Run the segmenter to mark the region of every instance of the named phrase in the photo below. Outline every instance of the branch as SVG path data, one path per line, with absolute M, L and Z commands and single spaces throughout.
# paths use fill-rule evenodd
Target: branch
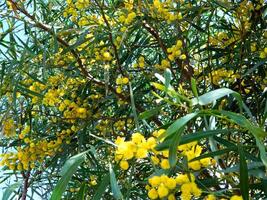
M 26 175 L 23 171 L 22 175 L 24 180 L 22 193 L 21 198 L 21 200 L 26 200 L 27 194 L 29 183 L 30 174 L 30 170 L 26 172 Z
M 168 56 L 167 48 L 166 47 L 164 43 L 160 37 L 158 32 L 150 25 L 145 21 L 143 21 L 142 25 L 157 41 L 160 47 L 163 51 L 166 56 Z M 186 80 L 190 81 L 192 76 L 191 70 L 192 66 L 189 65 L 189 62 L 187 58 L 186 63 L 189 69 L 186 69 L 182 64 L 182 62 L 181 62 L 176 59 L 175 61 L 176 65 L 180 68 L 181 72 L 181 78 L 185 77 L 186 79 Z M 171 69 L 172 73 L 174 76 L 175 78 L 175 74 L 173 70 L 173 69 Z M 187 57 L 188 59 L 188 55 L 186 55 Z

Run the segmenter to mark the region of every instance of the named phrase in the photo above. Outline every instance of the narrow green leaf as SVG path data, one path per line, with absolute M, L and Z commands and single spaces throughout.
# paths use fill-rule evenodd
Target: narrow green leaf
M 191 78 L 191 83 L 192 91 L 195 97 L 198 97 L 197 87 L 196 84 L 196 80 L 193 78 Z
M 216 135 L 221 134 L 225 134 L 229 133 L 233 131 L 232 129 L 216 129 L 218 130 L 213 130 L 201 131 L 186 135 L 185 135 L 181 138 L 180 145 L 189 143 L 195 141 L 199 141 L 201 139 L 210 137 Z
M 198 105 L 196 104 L 202 105 L 206 105 L 213 102 L 214 101 L 219 99 L 223 97 L 236 92 L 230 89 L 226 88 L 220 88 L 204 94 L 198 97 L 193 98 L 192 101 L 192 105 Z
M 92 200 L 99 200 L 101 199 L 103 194 L 107 188 L 109 184 L 110 180 L 110 175 L 108 174 L 106 174 L 102 180 L 93 197 Z
M 8 200 L 13 192 L 15 192 L 20 185 L 21 187 L 21 182 L 16 182 L 18 183 L 15 183 L 7 187 L 4 192 L 2 198 L 2 200 Z
M 264 143 L 258 138 L 256 138 L 256 143 L 259 149 L 260 153 L 260 157 L 266 168 L 267 168 L 267 154 L 265 148 L 266 148 L 266 144 L 265 146 Z
M 164 73 L 165 83 L 165 87 L 167 92 L 168 87 L 169 89 L 170 83 L 172 78 L 171 71 L 167 68 Z
M 165 137 L 165 138 L 170 136 L 172 135 L 182 127 L 186 125 L 188 122 L 199 114 L 198 112 L 194 112 L 196 113 L 191 113 L 186 115 L 183 117 L 176 120 L 173 124 L 169 126 L 165 133 L 160 136 L 159 139 L 161 139 Z
M 89 151 L 85 151 L 72 157 L 66 161 L 66 162 L 62 168 L 60 175 L 62 176 L 60 180 L 59 180 L 52 193 L 51 200 L 60 200 L 62 195 L 65 191 L 68 184 L 72 176 L 76 171 L 83 161 L 84 161 L 86 154 Z
M 238 146 L 238 150 L 240 158 L 240 164 L 239 168 L 240 176 L 240 188 L 242 195 L 243 199 L 245 200 L 249 200 L 249 194 L 248 177 L 248 169 L 245 156 L 243 149 L 241 145 L 236 145 Z
M 123 197 L 119 187 L 117 181 L 115 174 L 111 165 L 110 165 L 109 169 L 110 173 L 110 181 L 112 192 L 113 195 L 115 199 L 123 199 Z
M 76 199 L 79 200 L 85 200 L 85 197 L 87 196 L 85 196 L 87 188 L 87 185 L 84 181 L 80 187 L 79 192 L 78 191 Z
M 137 112 L 134 99 L 133 90 L 131 84 L 131 82 L 129 82 L 130 96 L 132 110 L 135 122 L 135 124 L 138 131 L 139 129 L 139 123 L 138 119 Z
M 217 156 L 222 155 L 231 151 L 236 151 L 237 149 L 237 147 L 235 146 L 231 146 L 233 147 L 230 147 L 223 149 L 208 153 L 203 154 L 189 161 L 190 162 L 191 162 L 205 158 Z
M 179 144 L 181 137 L 182 134 L 184 130 L 184 127 L 181 127 L 175 134 L 172 140 L 171 141 L 169 148 L 169 162 L 171 167 L 174 167 L 176 165 L 177 159 L 177 147 Z
M 237 113 L 232 112 L 223 110 L 220 111 L 220 113 L 228 117 L 232 120 L 237 124 L 246 129 L 250 131 L 255 137 L 262 138 L 266 136 L 267 136 L 267 133 L 261 129 L 261 128 L 254 125 L 247 119 L 242 115 Z
M 158 107 L 156 108 L 142 112 L 139 116 L 139 119 L 143 120 L 148 119 L 158 114 L 161 109 L 161 107 Z
M 232 129 L 220 129 L 216 130 L 213 130 L 201 131 L 186 135 L 183 135 L 181 138 L 179 145 L 181 145 L 189 143 L 194 141 L 198 141 L 201 139 L 206 138 L 219 134 L 224 134 L 229 133 L 233 131 Z M 170 146 L 170 142 L 171 144 L 173 138 L 172 137 L 168 137 L 161 143 L 157 145 L 155 149 L 158 151 L 161 151 L 166 149 Z

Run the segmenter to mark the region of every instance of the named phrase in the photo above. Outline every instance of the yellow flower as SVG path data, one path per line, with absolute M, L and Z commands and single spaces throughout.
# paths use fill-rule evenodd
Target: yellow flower
M 103 57 L 105 61 L 109 61 L 112 60 L 112 57 L 110 53 L 108 52 L 104 52 L 103 55 Z
M 128 160 L 133 158 L 134 156 L 134 152 L 135 148 L 134 147 L 135 145 L 131 142 L 123 142 L 119 144 L 117 149 L 116 154 L 121 156 L 123 159 Z
M 182 184 L 190 182 L 190 181 L 193 182 L 195 181 L 195 178 L 193 174 L 190 174 L 190 180 L 187 174 L 181 174 L 177 176 L 176 179 L 175 178 L 177 184 L 182 185 Z
M 127 170 L 129 167 L 129 166 L 128 162 L 123 160 L 123 161 L 120 162 L 120 166 L 123 170 Z
M 15 135 L 15 124 L 13 119 L 8 119 L 4 121 L 3 124 L 3 129 L 2 131 L 4 136 L 9 137 L 11 137 Z
M 242 196 L 235 195 L 231 197 L 230 200 L 243 200 Z
M 161 182 L 161 180 L 159 176 L 154 176 L 148 180 L 149 184 L 153 187 L 157 187 Z
M 196 183 L 192 182 L 194 183 L 191 183 L 191 190 L 193 195 L 197 197 L 201 196 L 202 192 L 202 190 L 197 187 Z
M 151 159 L 154 165 L 160 164 L 158 163 L 160 162 L 159 158 L 158 158 L 155 156 L 151 156 Z
M 169 192 L 168 188 L 166 187 L 162 184 L 158 187 L 157 193 L 158 192 L 159 197 L 162 198 L 167 196 Z
M 180 57 L 181 60 L 184 60 L 188 57 L 184 54 L 182 54 Z
M 216 200 L 216 198 L 213 194 L 209 194 L 205 199 L 206 200 Z
M 132 136 L 132 141 L 137 144 L 139 144 L 145 141 L 145 140 L 144 136 L 140 133 L 134 133 Z
M 200 170 L 201 168 L 201 163 L 198 161 L 195 161 L 191 162 L 187 165 L 194 170 Z
M 137 148 L 136 154 L 135 157 L 140 159 L 143 158 L 147 157 L 148 152 L 147 149 L 143 148 Z
M 166 187 L 167 187 L 172 190 L 173 189 L 176 187 L 176 182 L 174 178 L 168 178 L 166 182 L 164 183 Z
M 161 164 L 160 164 L 162 169 L 169 169 L 170 167 L 168 159 L 162 159 Z
M 175 194 L 171 194 L 168 196 L 168 200 L 175 200 L 176 199 L 174 195 Z
M 122 80 L 122 83 L 125 85 L 129 83 L 129 79 L 126 77 L 125 76 Z
M 157 199 L 158 197 L 158 191 L 157 193 L 156 189 L 152 188 L 153 189 L 150 189 L 148 193 L 148 197 L 151 199 Z

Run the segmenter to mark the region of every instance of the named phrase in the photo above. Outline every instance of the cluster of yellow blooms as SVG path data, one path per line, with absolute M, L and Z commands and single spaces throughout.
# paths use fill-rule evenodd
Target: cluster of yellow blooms
M 78 15 L 78 11 L 81 11 L 86 8 L 90 5 L 90 0 L 77 0 L 74 4 L 73 0 L 66 0 L 67 4 L 68 5 L 63 14 L 64 17 L 68 17 L 66 16 L 71 15 L 71 20 L 75 22 L 76 20 L 77 22 Z
M 36 82 L 31 82 L 30 78 L 29 81 L 24 82 L 26 83 L 30 83 L 31 85 L 29 86 L 29 90 L 30 90 L 38 94 L 39 94 L 46 89 L 46 86 L 42 83 L 35 81 Z M 37 103 L 42 99 L 39 96 L 31 95 L 32 97 L 32 101 L 35 105 Z
M 0 163 L 1 166 L 6 166 L 11 170 L 26 170 L 33 169 L 37 164 L 37 163 L 41 164 L 47 156 L 53 156 L 59 150 L 59 146 L 62 142 L 58 140 L 54 141 L 53 140 L 49 142 L 45 139 L 39 140 L 41 141 L 36 141 L 32 140 L 27 137 L 26 136 L 23 140 L 26 145 L 26 146 L 17 148 L 17 152 L 12 152 L 6 153 L 1 155 L 2 159 Z M 21 134 L 19 137 L 22 138 Z
M 137 68 L 138 67 L 142 69 L 145 67 L 145 58 L 142 56 L 141 55 L 138 59 L 138 62 L 133 65 L 134 68 Z
M 195 182 L 195 178 L 193 174 L 190 174 L 190 176 L 186 174 L 179 174 L 179 175 L 173 178 L 166 175 L 156 176 L 151 177 L 148 181 L 149 185 L 145 186 L 148 191 L 148 197 L 151 199 L 156 199 L 160 198 L 161 199 L 167 197 L 168 200 L 174 200 L 176 199 L 174 195 L 177 190 L 176 188 L 179 187 L 181 192 L 181 199 L 184 200 L 190 200 L 193 196 L 196 197 L 200 197 L 202 193 L 202 191 L 197 185 Z
M 129 83 L 129 79 L 126 77 L 118 77 L 116 80 L 117 87 L 116 88 L 116 92 L 118 93 L 122 93 L 123 89 L 123 86 L 125 86 Z
M 127 170 L 129 167 L 128 161 L 134 158 L 138 159 L 142 159 L 146 158 L 150 155 L 151 160 L 154 165 L 159 165 L 163 169 L 170 169 L 169 159 L 168 161 L 169 154 L 169 150 L 160 151 L 156 151 L 155 147 L 157 144 L 157 138 L 165 132 L 165 129 L 160 129 L 153 132 L 152 136 L 147 139 L 140 133 L 134 133 L 129 141 L 125 141 L 125 138 L 117 137 L 115 143 L 117 146 L 115 153 L 115 159 L 123 170 Z M 151 177 L 148 181 L 150 184 L 145 187 L 148 191 L 148 195 L 150 199 L 167 198 L 165 199 L 171 200 L 176 199 L 174 195 L 177 190 L 178 185 L 182 193 L 181 196 L 182 200 L 190 200 L 193 196 L 197 197 L 201 196 L 202 192 L 197 186 L 195 182 L 195 178 L 192 173 L 189 178 L 188 175 L 184 175 L 180 174 L 175 178 L 171 178 L 165 175 Z M 203 159 L 191 162 L 189 161 L 197 157 L 201 154 L 202 150 L 201 146 L 198 145 L 197 142 L 192 142 L 187 144 L 181 145 L 177 147 L 177 151 L 182 155 L 186 156 L 189 162 L 188 167 L 194 170 L 198 170 L 202 167 L 207 167 L 215 163 L 213 158 L 204 158 Z
M 229 38 L 227 33 L 225 32 L 218 32 L 214 37 L 210 37 L 209 40 L 211 44 L 211 45 L 221 47 L 219 48 L 224 48 L 226 47 L 237 40 L 239 37 L 237 33 L 236 33 L 233 37 Z
M 182 154 L 186 156 L 188 161 L 189 161 L 188 166 L 190 168 L 194 170 L 200 170 L 202 166 L 203 168 L 207 167 L 213 164 L 215 164 L 215 160 L 211 158 L 205 158 L 198 160 L 190 162 L 193 159 L 199 156 L 202 152 L 202 147 L 197 144 L 197 142 L 193 142 L 178 146 L 178 149 L 181 153 Z
M 173 61 L 178 58 L 182 59 L 180 60 L 184 60 L 186 59 L 186 55 L 184 54 L 182 54 L 181 49 L 183 45 L 182 41 L 181 40 L 177 40 L 176 44 L 172 46 L 173 47 L 167 49 L 167 51 L 169 55 L 168 54 L 168 59 L 171 61 Z
M 167 21 L 167 23 L 170 23 L 177 20 L 181 20 L 182 18 L 182 14 L 179 12 L 175 11 L 175 7 L 174 6 L 175 4 L 171 1 L 165 1 L 155 0 L 152 2 L 154 3 L 150 5 L 150 12 L 149 12 L 153 18 L 162 19 Z
M 117 147 L 115 154 L 116 161 L 120 161 L 120 165 L 122 169 L 127 170 L 129 166 L 127 161 L 135 157 L 136 159 L 145 158 L 148 156 L 148 151 L 151 155 L 151 160 L 154 165 L 159 165 L 163 169 L 170 169 L 169 159 L 168 161 L 169 154 L 169 150 L 157 151 L 153 148 L 156 146 L 158 137 L 166 131 L 163 129 L 159 129 L 161 130 L 154 131 L 152 137 L 150 137 L 146 140 L 144 136 L 139 133 L 134 133 L 132 136 L 132 140 L 128 141 L 124 141 L 124 138 L 118 137 L 116 141 Z M 197 144 L 197 142 L 192 142 L 190 143 L 178 146 L 177 149 L 182 155 L 186 156 L 189 162 L 188 167 L 194 170 L 199 170 L 203 167 L 207 167 L 211 165 L 215 164 L 215 160 L 211 158 L 203 158 L 203 159 L 190 162 L 193 159 L 201 155 L 202 147 Z
M 2 132 L 5 137 L 11 137 L 15 135 L 16 131 L 15 124 L 14 125 L 14 120 L 11 118 L 7 119 L 6 118 L 3 122 L 2 127 L 3 125 L 2 130 Z
M 69 64 L 74 62 L 75 60 L 74 56 L 69 52 L 68 52 L 64 54 L 63 53 L 63 48 L 60 48 L 57 53 L 53 54 L 55 55 L 50 56 L 48 62 L 52 62 L 50 63 L 56 67 L 63 67 L 68 65 Z
M 101 47 L 105 44 L 104 43 L 102 40 L 99 45 L 99 48 L 94 48 L 95 54 L 95 60 L 100 61 L 112 61 L 113 58 L 110 52 L 107 47 Z
M 169 60 L 167 59 L 163 59 L 161 62 L 161 64 L 156 64 L 155 67 L 160 70 L 164 70 L 171 67 L 171 64 Z
M 212 194 L 208 194 L 210 195 L 206 196 L 205 200 L 216 200 L 217 199 L 215 195 Z M 230 200 L 243 200 L 242 196 L 235 195 L 231 197 Z M 220 200 L 227 200 L 224 198 L 220 198 Z
M 267 56 L 267 47 L 266 47 L 261 51 L 260 52 L 260 58 L 265 59 Z
M 136 13 L 132 11 L 133 12 L 129 12 L 126 16 L 124 13 L 121 13 L 121 14 L 118 19 L 119 19 L 119 20 L 122 24 L 129 25 L 136 17 Z
M 156 64 L 155 67 L 160 70 L 164 70 L 171 67 L 171 61 L 173 61 L 177 59 L 184 60 L 186 59 L 186 55 L 181 53 L 183 52 L 181 51 L 183 44 L 181 40 L 177 40 L 176 44 L 169 48 L 167 48 L 168 58 L 166 59 L 162 59 L 160 64 Z
M 234 82 L 235 80 L 236 82 L 236 79 L 240 78 L 240 75 L 236 73 L 232 70 L 229 70 L 223 68 L 216 70 L 212 71 L 210 76 L 211 76 L 212 83 L 216 85 L 220 85 L 218 84 L 222 81 L 226 81 L 230 83 Z
M 57 107 L 59 111 L 63 112 L 63 116 L 70 122 L 74 122 L 76 118 L 85 119 L 90 113 L 87 108 L 88 108 L 88 102 L 87 104 L 88 99 L 83 100 L 79 97 L 77 97 L 76 92 L 79 86 L 85 83 L 85 79 L 75 78 L 70 78 L 66 80 L 63 79 L 63 75 L 59 74 L 61 75 L 51 76 L 48 80 L 47 87 L 43 87 L 43 85 L 35 81 L 29 88 L 31 90 L 37 93 L 45 93 L 42 102 L 45 105 L 53 107 Z M 35 104 L 39 101 L 40 97 L 35 101 L 35 95 L 32 99 L 32 103 Z M 69 95 L 72 100 L 73 101 L 69 100 Z M 46 92 L 45 89 L 49 89 Z
M 32 169 L 41 164 L 42 164 L 45 158 L 53 156 L 58 152 L 62 151 L 61 147 L 60 147 L 64 139 L 67 145 L 70 143 L 70 136 L 74 133 L 78 131 L 77 127 L 73 125 L 70 129 L 63 130 L 56 134 L 56 139 L 48 141 L 48 139 L 31 139 L 37 136 L 31 133 L 30 132 L 30 125 L 25 125 L 25 126 L 18 135 L 18 139 L 24 144 L 17 148 L 17 152 L 8 152 L 1 155 L 2 159 L 0 163 L 1 166 L 7 166 L 11 170 L 27 170 Z
M 236 81 L 237 79 L 241 77 L 238 73 L 236 73 L 232 70 L 228 70 L 224 68 L 220 68 L 220 69 L 215 70 L 210 73 L 209 75 L 209 79 L 204 78 L 204 76 L 202 75 L 198 78 L 200 81 L 203 80 L 212 82 L 215 85 L 219 85 L 224 82 L 232 83 Z M 194 75 L 195 74 L 197 76 L 203 71 L 201 70 L 195 69 Z
M 125 141 L 125 138 L 118 137 L 115 142 L 117 146 L 117 148 L 115 154 L 115 160 L 119 162 L 120 162 L 120 167 L 124 170 L 128 170 L 129 166 L 128 160 L 130 160 L 134 158 L 139 159 L 146 158 L 148 155 L 148 150 L 150 150 L 155 145 L 156 141 L 150 139 L 146 140 L 144 136 L 140 133 L 134 133 L 130 141 Z

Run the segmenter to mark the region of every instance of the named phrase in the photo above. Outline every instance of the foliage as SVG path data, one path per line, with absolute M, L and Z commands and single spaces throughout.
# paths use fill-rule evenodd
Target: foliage
M 0 159 L 2 168 L 1 183 L 18 182 L 6 188 L 5 199 L 96 199 L 204 199 L 208 200 L 223 199 L 267 199 L 267 179 L 266 175 L 267 163 L 266 145 L 267 91 L 266 65 L 267 55 L 267 6 L 263 0 L 188 0 L 51 0 L 8 0 L 0 2 L 0 86 L 0 116 L 2 136 L 1 141 L 2 153 Z

